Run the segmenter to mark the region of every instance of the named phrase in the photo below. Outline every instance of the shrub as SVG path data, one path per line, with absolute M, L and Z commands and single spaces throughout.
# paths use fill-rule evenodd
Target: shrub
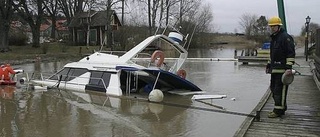
M 26 45 L 28 38 L 25 33 L 18 31 L 10 31 L 9 34 L 9 45 L 24 46 Z

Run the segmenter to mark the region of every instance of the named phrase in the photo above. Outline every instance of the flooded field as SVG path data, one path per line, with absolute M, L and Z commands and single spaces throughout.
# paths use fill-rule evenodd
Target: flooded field
M 257 64 L 253 65 L 243 65 L 240 63 L 232 61 L 187 61 L 184 66 L 187 72 L 187 79 L 194 83 L 207 92 L 207 94 L 218 94 L 227 95 L 227 98 L 215 100 L 205 100 L 205 103 L 191 100 L 189 96 L 165 95 L 164 103 L 150 103 L 143 99 L 135 96 L 134 94 L 126 98 L 120 98 L 110 97 L 100 93 L 91 92 L 83 93 L 51 89 L 47 91 L 37 91 L 33 90 L 26 85 L 20 85 L 16 87 L 2 86 L 0 91 L 1 95 L 0 104 L 0 136 L 9 137 L 13 136 L 22 137 L 41 137 L 45 136 L 50 137 L 81 137 L 121 136 L 182 136 L 186 137 L 203 136 L 215 136 L 226 137 L 233 136 L 246 117 L 241 115 L 223 113 L 227 111 L 249 114 L 260 100 L 268 88 L 269 80 L 269 76 L 264 73 L 265 66 Z M 14 67 L 23 69 L 30 73 L 35 71 L 47 73 L 52 73 L 60 69 L 67 62 L 49 62 L 51 63 L 29 64 L 14 66 Z M 210 49 L 206 50 L 189 50 L 189 57 L 232 58 L 233 58 L 234 49 Z M 206 104 L 208 103 L 214 104 L 214 106 Z

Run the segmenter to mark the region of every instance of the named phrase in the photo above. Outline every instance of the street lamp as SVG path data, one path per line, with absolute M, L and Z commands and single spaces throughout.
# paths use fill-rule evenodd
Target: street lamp
M 306 27 L 305 40 L 305 51 L 306 61 L 308 61 L 308 48 L 309 40 L 308 42 L 309 38 L 309 24 L 311 19 L 308 15 L 306 18 L 305 29 Z

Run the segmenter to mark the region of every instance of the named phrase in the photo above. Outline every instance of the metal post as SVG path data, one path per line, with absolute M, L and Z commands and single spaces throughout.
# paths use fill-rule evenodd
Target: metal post
M 283 25 L 281 27 L 287 31 L 286 22 L 285 12 L 284 7 L 284 2 L 283 1 L 285 0 L 277 0 L 278 12 L 279 17 L 281 18 L 282 22 Z
M 309 38 L 309 25 L 311 18 L 308 16 L 307 15 L 305 26 L 306 30 L 305 34 L 306 32 L 305 37 L 305 51 L 306 61 L 308 61 L 308 52 Z
M 309 26 L 306 22 L 305 28 L 306 26 L 306 30 L 305 34 L 306 32 L 305 37 L 305 53 L 306 61 L 308 61 L 308 26 Z

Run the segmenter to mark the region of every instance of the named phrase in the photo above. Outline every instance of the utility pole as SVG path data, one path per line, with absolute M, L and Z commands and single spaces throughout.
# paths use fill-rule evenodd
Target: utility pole
M 282 20 L 282 25 L 283 23 L 282 28 L 285 29 L 287 32 L 286 20 L 284 7 L 284 3 L 283 0 L 277 0 L 278 10 L 278 14 L 281 20 Z

